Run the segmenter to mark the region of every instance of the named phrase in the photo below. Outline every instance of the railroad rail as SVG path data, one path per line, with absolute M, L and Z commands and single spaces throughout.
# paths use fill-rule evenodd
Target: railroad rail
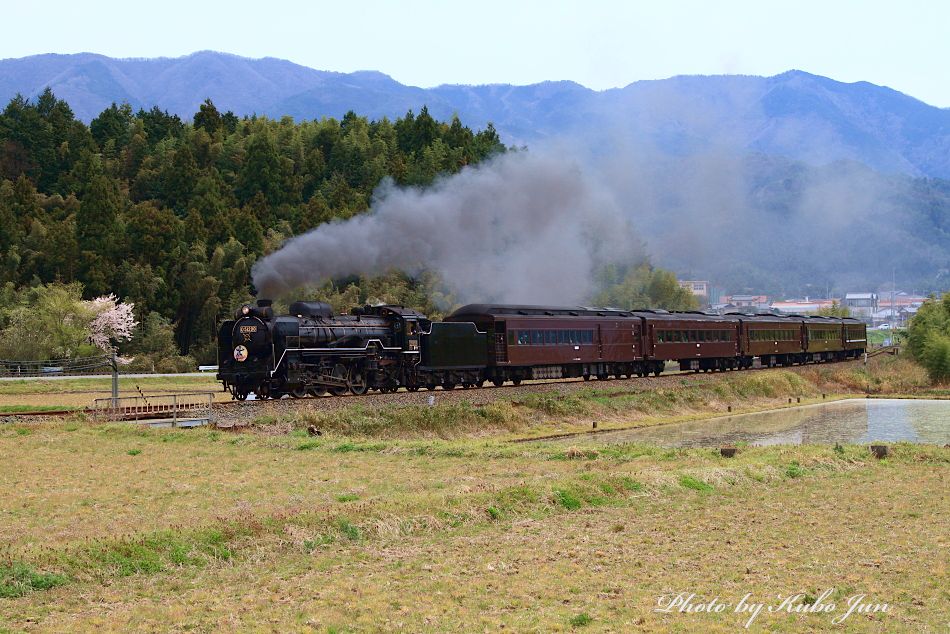
M 895 356 L 899 355 L 901 347 L 900 345 L 889 345 L 891 346 L 886 346 L 867 352 L 867 358 L 873 358 L 880 355 L 887 354 Z

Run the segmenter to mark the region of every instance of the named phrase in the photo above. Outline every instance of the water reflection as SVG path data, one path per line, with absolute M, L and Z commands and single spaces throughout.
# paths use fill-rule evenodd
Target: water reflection
M 923 400 L 854 399 L 823 404 L 790 408 L 753 414 L 738 415 L 686 423 L 591 435 L 584 438 L 584 442 L 605 443 L 639 442 L 664 446 L 695 447 L 719 446 L 741 442 L 758 445 L 799 444 L 866 443 L 872 441 L 901 441 L 942 444 L 950 442 L 950 401 Z

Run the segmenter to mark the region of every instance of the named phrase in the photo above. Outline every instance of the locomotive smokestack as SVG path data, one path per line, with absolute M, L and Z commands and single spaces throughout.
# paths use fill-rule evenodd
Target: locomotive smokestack
M 260 308 L 264 308 L 272 306 L 273 302 L 273 300 L 269 299 L 258 299 L 257 302 L 257 306 Z

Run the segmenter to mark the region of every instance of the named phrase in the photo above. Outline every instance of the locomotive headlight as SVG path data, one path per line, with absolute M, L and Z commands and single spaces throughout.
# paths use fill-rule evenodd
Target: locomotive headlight
M 250 312 L 250 306 L 246 305 L 243 305 L 241 309 L 241 313 L 244 315 L 248 315 Z
M 234 359 L 238 362 L 244 362 L 248 357 L 248 351 L 246 347 L 242 345 L 238 345 L 233 351 L 233 355 Z

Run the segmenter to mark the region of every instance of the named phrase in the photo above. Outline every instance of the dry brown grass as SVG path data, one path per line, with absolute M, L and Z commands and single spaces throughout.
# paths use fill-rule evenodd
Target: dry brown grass
M 791 447 L 745 448 L 731 461 L 710 450 L 671 450 L 640 446 L 601 447 L 505 444 L 489 440 L 419 441 L 231 435 L 204 430 L 170 431 L 40 425 L 0 430 L 2 504 L 0 566 L 14 560 L 68 579 L 64 586 L 0 600 L 0 629 L 55 631 L 182 630 L 467 631 L 505 627 L 519 632 L 568 630 L 590 617 L 589 630 L 733 631 L 738 620 L 731 616 L 661 615 L 651 612 L 660 593 L 684 591 L 736 601 L 746 591 L 765 598 L 800 591 L 814 594 L 833 585 L 841 595 L 859 591 L 894 605 L 893 613 L 848 623 L 857 631 L 938 631 L 946 626 L 950 597 L 947 588 L 950 449 L 898 445 L 888 460 L 877 461 L 863 448 Z M 780 631 L 825 629 L 826 616 L 767 617 L 761 624 Z M 169 545 L 181 548 L 182 559 L 167 558 Z
M 817 366 L 804 371 L 804 375 L 815 383 L 827 382 L 851 392 L 862 393 L 902 395 L 928 395 L 948 391 L 948 386 L 934 385 L 924 368 L 906 356 L 897 357 L 888 355 L 882 355 L 869 360 L 868 364 L 851 364 L 845 367 L 833 366 Z

